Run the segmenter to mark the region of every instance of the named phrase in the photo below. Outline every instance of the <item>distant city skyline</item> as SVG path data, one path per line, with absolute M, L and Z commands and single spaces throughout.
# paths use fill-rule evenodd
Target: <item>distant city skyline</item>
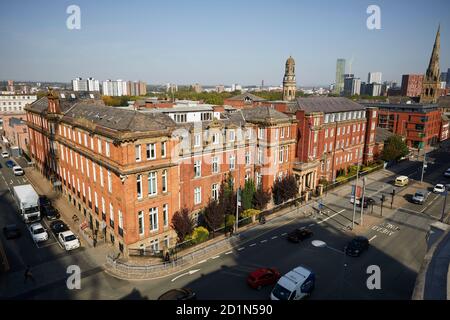
M 56 82 L 68 83 L 76 77 L 104 80 L 128 79 L 134 81 L 142 80 L 151 85 L 170 83 L 185 85 L 197 83 L 206 86 L 240 84 L 244 86 L 261 84 L 263 79 L 266 87 L 282 85 L 285 61 L 291 54 L 296 63 L 297 87 L 326 86 L 335 82 L 337 58 L 344 58 L 351 67 L 351 73 L 364 80 L 369 72 L 380 71 L 384 80 L 400 82 L 403 74 L 424 74 L 428 64 L 437 27 L 441 22 L 441 71 L 445 72 L 450 66 L 450 36 L 450 2 L 445 0 L 427 1 L 376 1 L 381 10 L 381 30 L 369 30 L 366 26 L 367 15 L 366 10 L 373 1 L 319 1 L 311 2 L 290 0 L 273 2 L 259 1 L 232 1 L 212 3 L 205 0 L 166 3 L 147 1 L 110 2 L 106 11 L 103 3 L 81 0 L 76 3 L 81 9 L 81 30 L 69 30 L 66 26 L 68 1 L 54 2 L 46 0 L 41 2 L 14 1 L 0 2 L 0 40 L 3 44 L 0 59 L 1 80 Z

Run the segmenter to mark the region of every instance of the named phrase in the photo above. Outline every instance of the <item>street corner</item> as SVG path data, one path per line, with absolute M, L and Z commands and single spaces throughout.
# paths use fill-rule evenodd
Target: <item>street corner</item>
M 384 218 L 382 217 L 373 216 L 365 215 L 363 219 L 363 224 L 361 225 L 360 223 L 356 224 L 354 228 L 354 229 L 350 232 L 356 236 L 361 235 L 367 234 L 367 232 L 371 230 L 374 226 L 381 224 L 384 220 Z

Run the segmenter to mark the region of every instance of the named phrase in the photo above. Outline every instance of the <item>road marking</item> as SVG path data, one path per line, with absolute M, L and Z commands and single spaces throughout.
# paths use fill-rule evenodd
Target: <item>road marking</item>
M 427 206 L 426 206 L 419 212 L 422 213 L 430 207 L 431 207 L 432 203 L 440 196 L 438 195 L 430 201 Z
M 274 239 L 278 238 L 278 236 L 273 236 L 271 239 L 273 240 Z
M 312 223 L 308 225 L 310 227 L 315 225 L 316 224 Z
M 232 251 L 228 251 L 230 252 L 226 252 L 225 255 L 228 255 L 232 253 Z
M 317 223 L 318 224 L 320 224 L 327 221 L 328 220 L 341 213 L 346 210 L 344 209 L 340 210 L 342 211 L 337 212 L 334 214 L 324 219 Z
M 10 184 L 12 185 L 13 184 L 13 180 L 11 180 Z
M 208 260 L 204 259 L 206 260 L 199 261 L 198 264 L 200 264 L 206 262 Z
M 256 246 L 256 243 L 254 243 L 249 246 L 251 247 Z
M 201 269 L 194 269 L 196 270 L 191 270 L 188 272 L 182 274 L 172 279 L 171 282 L 173 282 L 183 276 L 187 275 L 191 275 L 199 271 Z
M 262 240 L 259 242 L 263 243 L 267 242 L 267 240 Z
M 220 257 L 220 255 L 216 256 L 210 258 L 212 259 L 216 259 Z
M 376 235 L 373 236 L 373 237 L 369 239 L 369 243 L 370 242 L 378 236 Z
M 241 251 L 245 249 L 245 247 L 240 247 L 242 248 L 238 248 L 238 251 Z
M 282 233 L 281 236 L 284 236 L 288 234 L 285 232 L 286 233 Z

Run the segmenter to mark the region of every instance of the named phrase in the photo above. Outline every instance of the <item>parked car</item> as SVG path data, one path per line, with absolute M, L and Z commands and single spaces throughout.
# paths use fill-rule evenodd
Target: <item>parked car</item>
M 430 193 L 431 192 L 429 192 L 425 190 L 417 190 L 412 198 L 412 202 L 417 204 L 421 204 L 421 205 L 425 203 Z
M 310 230 L 305 228 L 303 229 L 296 229 L 288 234 L 288 235 L 287 239 L 291 242 L 295 243 L 299 243 L 299 242 L 309 238 L 313 235 L 313 232 Z
M 43 227 L 41 223 L 34 223 L 29 226 L 29 230 L 31 235 L 34 242 L 39 243 L 37 242 L 42 242 L 48 240 L 48 234 L 44 227 Z
M 196 294 L 191 289 L 187 288 L 181 288 L 177 289 L 173 289 L 166 292 L 159 296 L 157 300 L 195 300 L 196 298 Z
M 51 205 L 51 202 L 48 197 L 44 195 L 40 195 L 39 198 L 39 202 L 40 206 Z
M 16 165 L 12 167 L 14 174 L 14 175 L 19 176 L 20 176 L 24 175 L 24 171 L 23 171 L 22 167 L 21 167 L 17 165 Z
M 80 242 L 79 240 L 72 231 L 68 230 L 69 231 L 64 231 L 59 233 L 57 237 L 60 243 L 66 251 L 68 251 L 76 249 L 80 247 Z
M 16 166 L 15 162 L 11 160 L 7 160 L 9 161 L 5 161 L 7 162 L 5 163 L 8 168 L 14 168 L 12 167 Z
M 57 209 L 56 209 L 50 205 L 43 205 L 45 206 L 41 206 L 41 215 L 45 216 L 47 219 L 48 220 L 55 220 L 60 218 L 60 215 Z
M 446 177 L 450 177 L 450 168 L 449 168 L 444 172 L 444 176 Z
M 5 236 L 6 239 L 15 239 L 20 237 L 21 236 L 21 232 L 17 225 L 13 224 L 10 224 L 3 227 L 3 232 Z
M 9 153 L 6 151 L 5 151 L 1 153 L 2 158 L 8 158 L 9 157 Z
M 398 176 L 395 180 L 394 185 L 397 186 L 401 187 L 406 186 L 409 182 L 409 178 L 406 176 Z
M 349 255 L 350 256 L 356 257 L 360 256 L 361 253 L 368 249 L 369 245 L 369 242 L 367 238 L 362 236 L 358 236 L 354 238 L 345 246 L 344 250 L 345 254 Z
M 289 272 L 281 277 L 273 289 L 270 295 L 270 300 L 299 300 L 308 296 L 312 294 L 315 286 L 315 275 L 312 271 L 305 268 L 306 267 L 299 266 Z
M 251 288 L 260 290 L 263 286 L 271 285 L 275 284 L 281 276 L 280 272 L 277 270 L 273 268 L 261 268 L 254 271 L 248 275 L 247 279 L 247 283 Z
M 443 193 L 446 189 L 446 187 L 442 184 L 436 184 L 434 188 L 433 189 L 433 193 Z
M 60 220 L 57 220 L 50 223 L 50 228 L 54 235 L 57 236 L 58 236 L 59 233 L 70 230 L 69 229 L 69 228 L 64 222 Z

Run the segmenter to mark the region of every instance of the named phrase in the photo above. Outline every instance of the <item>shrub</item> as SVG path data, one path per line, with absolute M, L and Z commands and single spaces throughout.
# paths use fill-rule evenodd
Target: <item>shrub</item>
M 225 220 L 225 225 L 221 225 L 225 227 L 225 231 L 228 231 L 233 230 L 235 223 L 236 220 L 234 215 L 226 215 Z
M 198 244 L 208 240 L 209 236 L 209 232 L 206 228 L 202 227 L 199 227 L 195 228 L 191 236 L 191 238 L 193 241 L 193 243 Z
M 348 180 L 347 179 L 347 177 L 345 176 L 339 176 L 336 178 L 336 182 L 340 182 Z
M 241 215 L 242 218 L 247 218 L 252 217 L 259 214 L 262 211 L 255 209 L 248 209 L 244 211 L 243 211 Z

